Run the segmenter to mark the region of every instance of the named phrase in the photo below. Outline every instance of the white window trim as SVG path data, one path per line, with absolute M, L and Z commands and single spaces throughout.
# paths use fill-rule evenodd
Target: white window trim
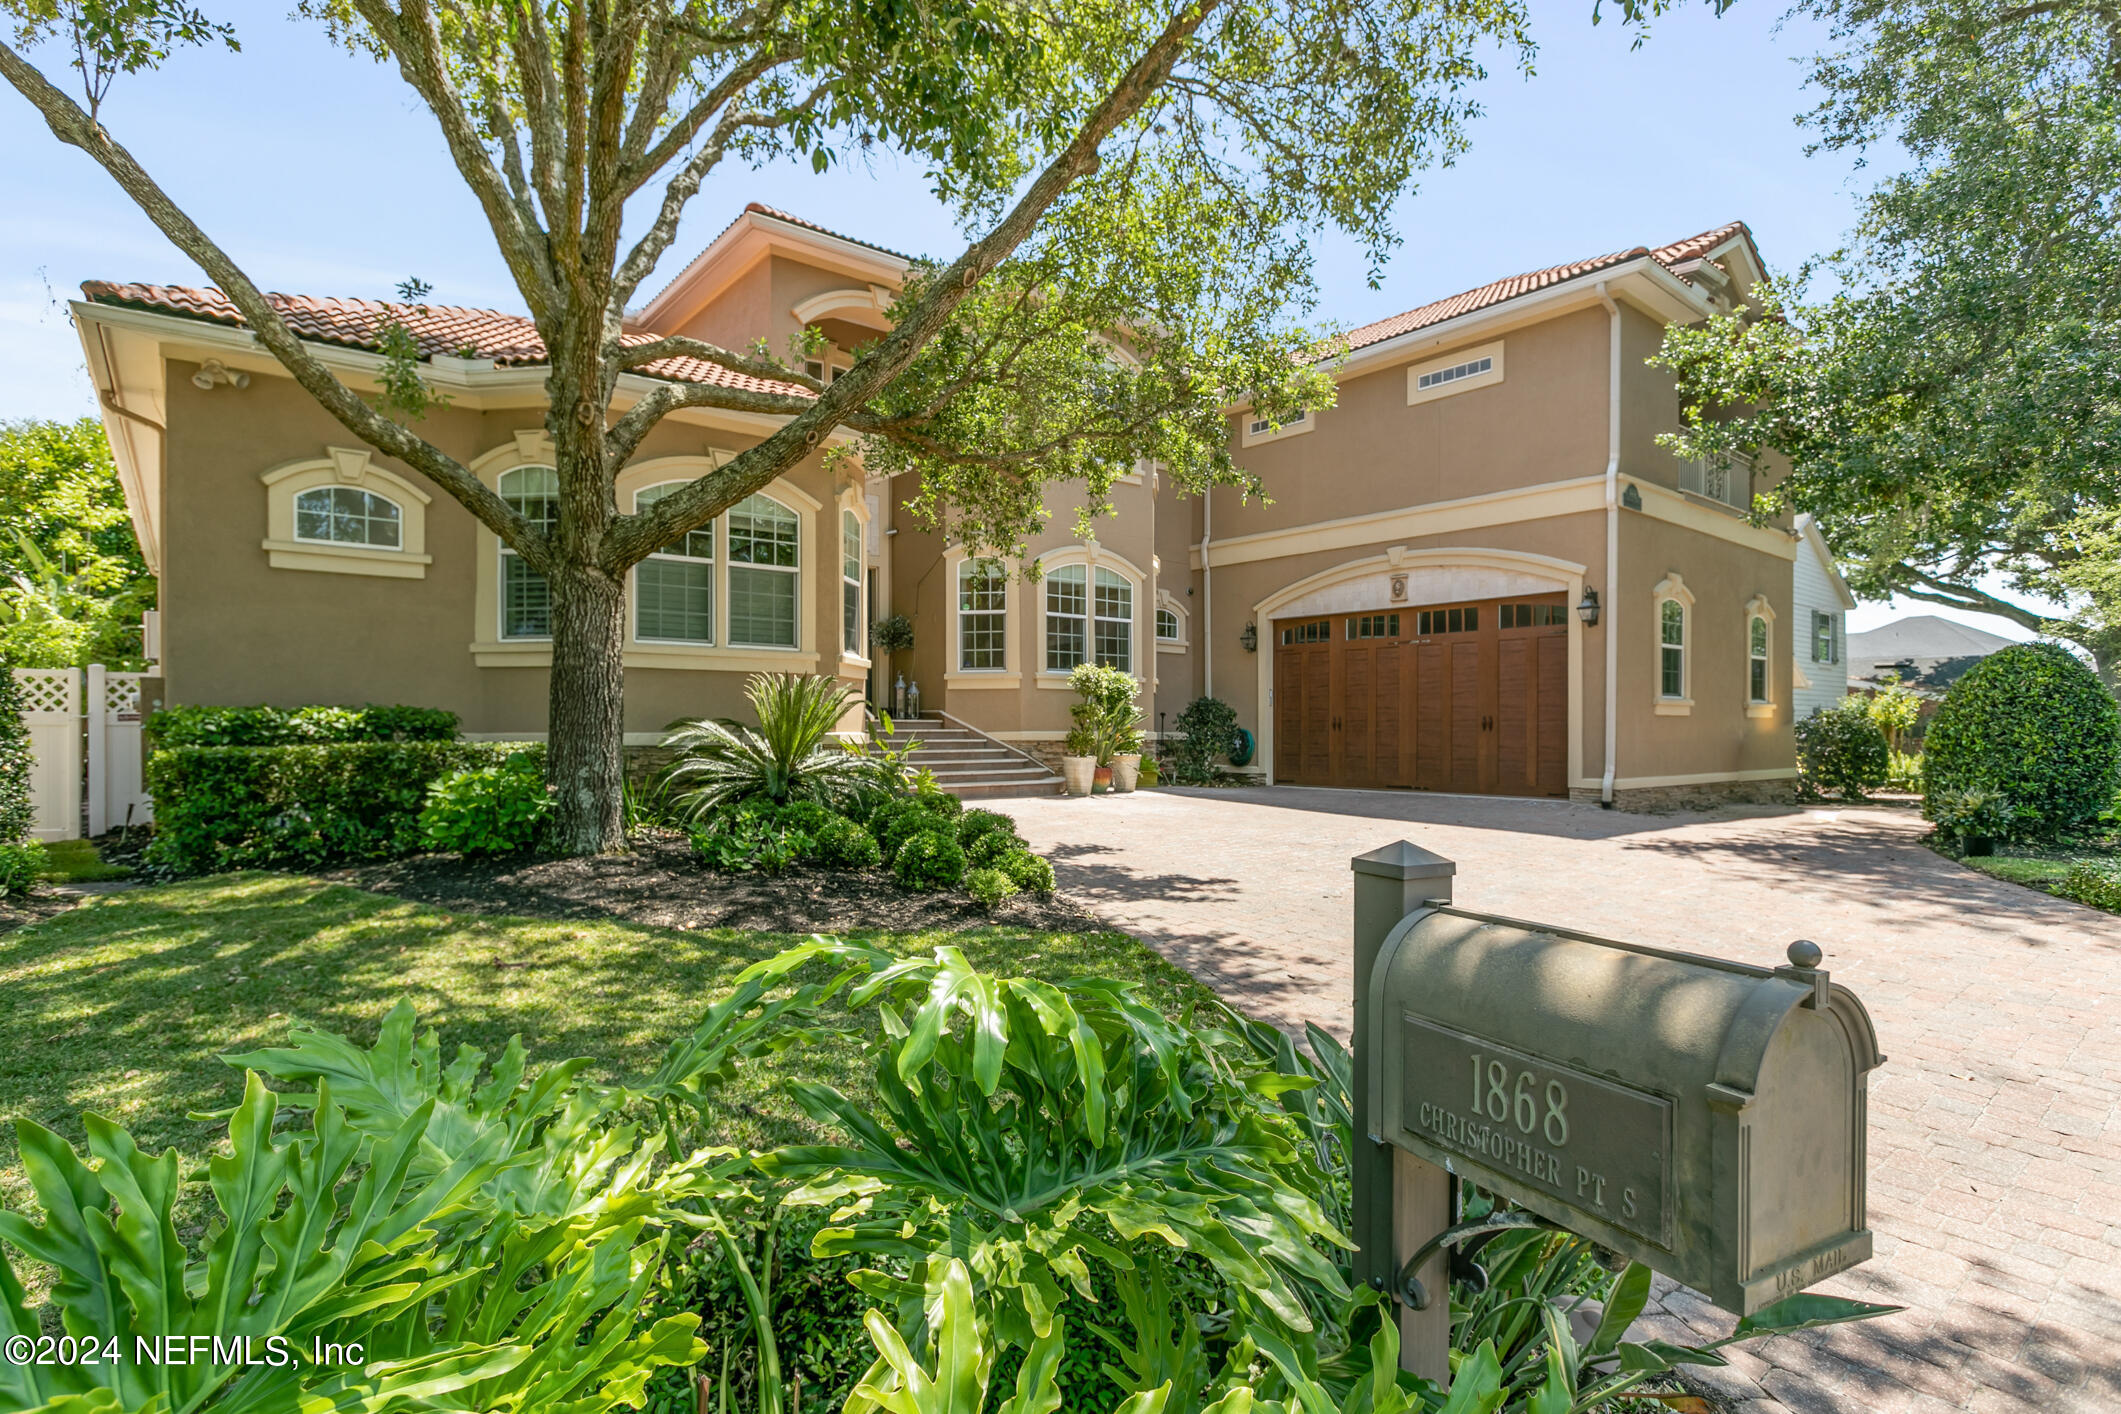
M 261 543 L 271 568 L 380 577 L 424 578 L 432 558 L 425 549 L 425 510 L 432 498 L 406 478 L 376 464 L 370 449 L 327 447 L 327 456 L 280 465 L 259 476 L 267 495 L 267 534 Z M 296 535 L 295 499 L 301 492 L 333 485 L 347 485 L 372 492 L 397 505 L 400 511 L 400 546 L 393 548 L 304 539 Z
M 1307 407 L 1301 411 L 1296 420 L 1258 431 L 1253 430 L 1253 422 L 1260 420 L 1249 407 L 1238 412 L 1241 447 L 1249 447 L 1307 434 L 1315 430 L 1319 419 L 1319 409 Z
M 858 559 L 855 581 L 857 596 L 857 628 L 866 644 L 874 611 L 869 601 L 867 578 L 872 556 L 870 548 L 872 498 L 864 498 L 856 488 L 848 488 L 838 499 L 839 516 L 834 523 L 842 538 L 835 543 L 834 563 L 840 567 L 838 581 L 842 596 L 847 579 L 845 575 L 844 516 L 852 514 L 856 519 Z M 844 602 L 835 601 L 837 630 L 842 640 L 840 647 L 840 660 L 843 665 L 867 671 L 873 664 L 872 657 L 849 649 L 844 640 Z
M 1695 655 L 1694 614 L 1695 597 L 1675 571 L 1659 581 L 1652 589 L 1653 602 L 1650 618 L 1653 647 L 1652 665 L 1653 713 L 1662 716 L 1690 716 L 1693 707 L 1692 676 Z M 1681 695 L 1675 698 L 1663 695 L 1663 604 L 1668 601 L 1680 603 L 1682 610 L 1681 672 Z
M 1764 594 L 1756 594 L 1745 606 L 1743 650 L 1745 654 L 1745 688 L 1746 716 L 1755 719 L 1772 718 L 1775 714 L 1775 696 L 1777 688 L 1773 675 L 1774 650 L 1773 635 L 1776 616 L 1771 603 Z M 1766 696 L 1755 700 L 1751 693 L 1751 665 L 1754 660 L 1751 648 L 1752 624 L 1757 619 L 1767 624 L 1767 645 L 1763 656 Z
M 1015 630 L 1019 621 L 1019 587 L 1022 579 L 1019 563 L 1011 559 L 970 555 L 961 546 L 954 546 L 946 553 L 945 566 L 949 613 L 949 641 L 946 660 L 945 683 L 948 688 L 995 689 L 1020 687 L 1023 675 L 1021 668 L 1008 666 L 1022 649 Z M 966 669 L 962 667 L 961 606 L 959 576 L 965 563 L 987 558 L 1002 568 L 1004 591 L 1004 667 L 1000 669 Z
M 494 579 L 495 611 L 490 623 L 495 641 L 509 645 L 551 645 L 551 635 L 508 635 L 505 630 L 506 598 L 506 567 L 509 556 L 518 554 L 498 541 L 494 536 L 495 546 Z M 550 461 L 534 461 L 521 463 L 504 468 L 496 475 L 494 488 L 498 493 L 502 479 L 518 470 L 543 469 L 557 471 Z
M 737 643 L 728 627 L 730 606 L 719 611 L 725 631 L 721 639 L 732 648 L 755 653 L 796 653 L 802 650 L 806 624 L 805 595 L 806 544 L 817 540 L 800 507 L 773 494 L 773 486 L 751 493 L 789 512 L 795 520 L 797 563 L 791 567 L 745 563 L 740 566 L 728 552 L 729 524 L 742 501 L 732 505 L 717 519 L 722 522 L 718 547 L 722 552 L 724 597 L 733 601 L 732 575 L 739 569 L 791 577 L 795 584 L 795 643 L 785 644 Z M 835 523 L 830 543 L 832 548 L 827 561 L 833 586 L 839 585 L 837 535 L 838 527 Z M 813 585 L 825 572 L 821 569 L 807 577 Z
M 638 645 L 684 649 L 712 648 L 720 642 L 723 598 L 726 586 L 723 581 L 725 517 L 718 516 L 709 524 L 712 557 L 708 560 L 711 576 L 711 618 L 708 641 L 640 637 L 638 631 L 638 570 L 650 560 L 662 557 L 698 564 L 697 556 L 665 556 L 660 550 L 650 555 L 628 572 L 627 593 L 627 643 Z M 640 512 L 642 494 L 667 485 L 684 485 L 688 478 L 673 478 L 634 487 L 630 499 L 633 513 Z
M 1190 649 L 1190 616 L 1181 601 L 1167 590 L 1159 587 L 1156 594 L 1156 602 L 1152 609 L 1151 620 L 1152 632 L 1157 652 L 1164 653 L 1183 654 Z M 1169 611 L 1176 615 L 1179 635 L 1173 639 L 1166 639 L 1155 635 L 1155 610 Z
M 716 645 L 636 640 L 630 574 L 622 664 L 627 668 L 726 672 L 825 671 L 825 659 L 814 644 L 818 614 L 816 575 L 798 572 L 798 648 L 729 647 L 727 634 L 726 515 L 717 517 Z M 550 668 L 550 639 L 499 639 L 499 539 L 481 528 L 475 536 L 477 567 L 473 636 L 469 649 L 478 668 Z M 734 457 L 734 452 L 712 448 L 700 453 L 655 458 L 628 466 L 619 473 L 614 490 L 621 504 L 630 505 L 636 489 L 675 480 L 687 481 L 706 475 Z M 554 452 L 549 437 L 539 428 L 516 432 L 512 440 L 485 453 L 469 465 L 488 487 L 496 487 L 500 475 L 520 465 L 553 465 Z M 771 498 L 796 511 L 805 555 L 818 543 L 817 522 L 825 504 L 784 477 L 764 488 Z
M 404 537 L 405 508 L 400 502 L 380 492 L 367 487 L 351 487 L 387 504 L 396 512 L 399 542 L 398 546 L 381 546 L 360 542 L 344 542 L 326 537 L 315 537 L 302 534 L 300 528 L 302 499 L 316 492 L 342 489 L 336 485 L 330 486 L 319 485 L 304 488 L 294 493 L 292 500 L 296 515 L 296 527 L 294 538 L 300 544 L 336 548 L 351 548 L 386 551 L 394 554 L 402 552 Z
M 1094 610 L 1095 571 L 1100 568 L 1111 570 L 1130 582 L 1132 589 L 1131 646 L 1133 663 L 1129 672 L 1145 683 L 1151 680 L 1140 648 L 1145 640 L 1143 626 L 1148 576 L 1131 561 L 1093 540 L 1084 544 L 1058 548 L 1039 557 L 1038 602 L 1034 620 L 1035 682 L 1042 689 L 1067 690 L 1072 670 L 1046 669 L 1044 576 L 1052 570 L 1075 565 L 1086 566 L 1086 631 L 1090 636 L 1088 661 L 1094 661 L 1094 637 L 1096 618 Z M 1153 621 L 1146 641 L 1153 642 Z
M 1411 406 L 1502 383 L 1505 378 L 1504 341 L 1497 341 L 1465 349 L 1409 366 L 1407 370 L 1407 404 Z M 1419 387 L 1422 376 L 1481 360 L 1491 359 L 1491 366 L 1482 372 L 1425 389 Z

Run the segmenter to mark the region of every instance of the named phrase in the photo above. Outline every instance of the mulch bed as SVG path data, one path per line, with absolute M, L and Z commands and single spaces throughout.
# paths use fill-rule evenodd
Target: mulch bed
M 731 928 L 797 933 L 872 930 L 895 932 L 950 931 L 997 925 L 1045 931 L 1105 931 L 1109 927 L 1067 896 L 1016 895 L 988 911 L 961 893 L 913 893 L 882 873 L 797 868 L 778 876 L 721 872 L 701 866 L 682 837 L 658 836 L 637 840 L 628 854 L 587 858 L 478 860 L 440 853 L 324 875 L 369 890 L 422 902 L 451 912 L 562 917 L 608 917 L 655 926 L 690 929 Z

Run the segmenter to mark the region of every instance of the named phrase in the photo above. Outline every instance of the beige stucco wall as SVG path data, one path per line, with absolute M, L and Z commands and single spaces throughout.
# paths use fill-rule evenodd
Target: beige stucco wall
M 257 375 L 247 389 L 197 390 L 189 380 L 194 365 L 173 361 L 167 369 L 168 433 L 164 488 L 165 568 L 162 587 L 165 672 L 171 703 L 306 705 L 324 703 L 400 702 L 453 709 L 472 733 L 541 732 L 545 723 L 548 673 L 541 667 L 479 667 L 469 645 L 495 632 L 476 620 L 478 538 L 488 533 L 459 505 L 404 466 L 379 458 L 377 462 L 429 491 L 426 551 L 433 558 L 423 578 L 390 578 L 273 568 L 265 550 L 267 494 L 258 477 L 270 469 L 358 442 L 289 379 Z M 680 716 L 749 716 L 741 694 L 746 672 L 628 668 L 625 730 L 652 733 Z M 820 578 L 797 661 L 839 663 L 838 523 L 835 489 L 814 457 L 787 479 L 826 507 L 811 520 L 801 559 Z M 543 424 L 542 408 L 478 411 L 443 407 L 427 415 L 420 432 L 466 464 Z M 666 420 L 644 445 L 640 459 L 743 449 L 755 438 Z

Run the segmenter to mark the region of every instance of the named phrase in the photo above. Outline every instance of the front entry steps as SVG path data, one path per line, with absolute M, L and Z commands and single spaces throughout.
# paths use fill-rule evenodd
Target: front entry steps
M 908 764 L 929 770 L 941 788 L 960 799 L 1052 794 L 1060 788 L 1060 777 L 1040 764 L 969 727 L 934 716 L 893 718 L 897 741 L 920 741 L 920 748 L 907 758 Z

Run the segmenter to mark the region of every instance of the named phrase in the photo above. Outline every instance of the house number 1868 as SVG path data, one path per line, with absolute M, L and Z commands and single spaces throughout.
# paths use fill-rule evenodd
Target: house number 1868
M 1517 1071 L 1513 1083 L 1510 1067 L 1502 1060 L 1489 1058 L 1478 1052 L 1471 1054 L 1473 1077 L 1472 1109 L 1498 1123 L 1513 1123 L 1526 1136 L 1540 1130 L 1550 1145 L 1565 1146 L 1569 1136 L 1567 1087 L 1558 1079 L 1550 1079 L 1544 1088 L 1544 1119 L 1541 1118 L 1540 1096 L 1534 1075 L 1529 1071 Z

